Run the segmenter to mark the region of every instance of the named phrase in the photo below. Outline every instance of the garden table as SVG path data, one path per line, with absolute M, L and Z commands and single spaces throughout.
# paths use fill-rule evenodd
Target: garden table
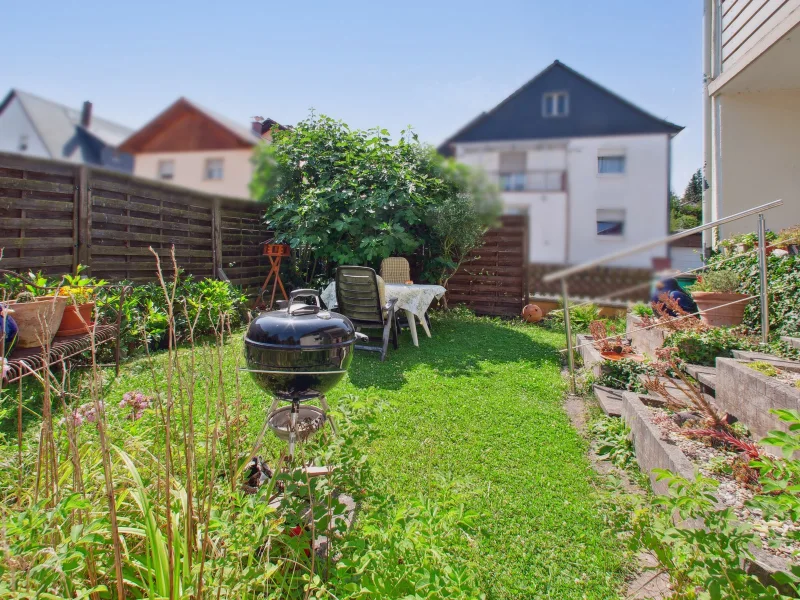
M 385 286 L 386 300 L 396 300 L 396 310 L 403 310 L 407 318 L 414 346 L 419 346 L 416 325 L 416 318 L 418 318 L 427 336 L 432 336 L 425 318 L 425 314 L 433 300 L 442 298 L 447 291 L 444 287 L 437 285 L 415 284 L 387 284 Z M 321 297 L 326 306 L 332 309 L 337 306 L 335 282 L 331 282 L 322 293 Z

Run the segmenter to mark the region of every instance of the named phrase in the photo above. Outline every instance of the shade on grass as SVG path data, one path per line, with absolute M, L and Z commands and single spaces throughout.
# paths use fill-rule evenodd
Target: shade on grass
M 329 394 L 333 398 L 349 393 L 388 400 L 389 408 L 380 413 L 371 461 L 378 485 L 399 498 L 435 493 L 436 486 L 450 485 L 467 498 L 468 507 L 484 514 L 472 557 L 483 587 L 490 598 L 615 598 L 621 579 L 621 543 L 605 527 L 594 490 L 593 473 L 586 457 L 586 446 L 563 409 L 564 387 L 557 350 L 563 338 L 535 326 L 510 324 L 484 319 L 434 321 L 434 338 L 421 338 L 419 348 L 413 348 L 407 334 L 401 338 L 401 348 L 381 363 L 376 355 L 357 353 L 347 381 Z

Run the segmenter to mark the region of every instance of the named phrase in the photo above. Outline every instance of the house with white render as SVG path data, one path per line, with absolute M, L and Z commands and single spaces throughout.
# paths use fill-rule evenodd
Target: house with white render
M 528 256 L 530 264 L 557 265 L 576 264 L 669 234 L 670 141 L 683 128 L 652 115 L 557 60 L 491 110 L 480 115 L 440 145 L 439 152 L 483 170 L 500 185 L 505 214 L 527 214 L 529 227 Z M 647 269 L 664 267 L 669 249 L 661 247 L 626 258 L 615 266 Z
M 710 222 L 777 199 L 783 199 L 784 205 L 765 213 L 767 227 L 775 231 L 800 223 L 800 0 L 704 0 L 704 123 L 705 177 L 708 187 L 704 192 L 703 213 L 704 222 Z M 752 216 L 719 227 L 718 239 L 756 230 L 757 217 Z M 710 233 L 703 238 L 706 248 L 715 245 Z

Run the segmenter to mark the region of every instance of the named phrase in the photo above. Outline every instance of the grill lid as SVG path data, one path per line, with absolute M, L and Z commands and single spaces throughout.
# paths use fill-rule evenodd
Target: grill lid
M 338 313 L 321 309 L 319 301 L 319 294 L 317 290 L 302 289 L 291 291 L 288 308 L 261 313 L 249 326 L 245 339 L 246 345 L 268 348 L 291 350 L 311 350 L 352 345 L 355 340 L 355 328 L 348 318 Z M 314 297 L 315 305 L 295 303 L 295 299 L 301 297 Z

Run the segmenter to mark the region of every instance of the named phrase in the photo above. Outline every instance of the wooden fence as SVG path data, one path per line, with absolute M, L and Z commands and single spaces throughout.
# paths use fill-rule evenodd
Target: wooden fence
M 527 216 L 502 216 L 500 226 L 489 230 L 484 236 L 484 245 L 471 253 L 470 257 L 448 283 L 448 301 L 451 305 L 463 304 L 477 313 L 504 316 L 512 316 L 519 315 L 527 299 L 527 241 L 528 237 Z
M 263 209 L 254 201 L 216 196 L 111 171 L 66 163 L 0 153 L 0 248 L 4 248 L 0 268 L 20 271 L 30 269 L 55 275 L 73 272 L 78 264 L 88 265 L 92 276 L 112 281 L 129 280 L 135 282 L 152 281 L 155 275 L 155 259 L 148 248 L 153 247 L 163 261 L 169 260 L 170 248 L 174 245 L 178 265 L 190 274 L 201 277 L 219 277 L 223 272 L 231 281 L 251 292 L 262 283 L 270 268 L 258 245 L 269 237 L 260 219 Z

